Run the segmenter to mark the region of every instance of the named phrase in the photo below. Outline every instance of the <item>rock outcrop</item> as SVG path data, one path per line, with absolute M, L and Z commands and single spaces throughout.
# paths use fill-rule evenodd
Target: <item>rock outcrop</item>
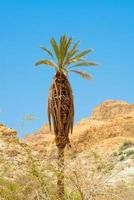
M 123 101 L 108 100 L 108 101 L 103 102 L 103 103 L 96 107 L 92 113 L 91 118 L 91 119 L 100 120 L 110 120 L 116 117 L 123 116 L 131 116 L 133 115 L 134 117 L 134 104 L 128 104 L 127 102 Z
M 17 133 L 15 130 L 7 127 L 3 124 L 0 124 L 0 137 L 4 137 L 2 138 L 6 137 L 4 138 L 9 137 L 9 138 L 12 137 L 16 137 Z
M 19 175 L 24 174 L 27 170 L 28 164 L 27 166 L 28 155 L 27 150 L 28 152 L 28 147 L 26 144 L 19 140 L 18 136 L 17 138 L 17 134 L 16 130 L 9 128 L 6 126 L 2 124 L 0 124 L 0 177 L 5 176 L 3 177 L 8 177 L 8 179 L 13 179 Z M 3 174 L 4 172 L 4 176 Z

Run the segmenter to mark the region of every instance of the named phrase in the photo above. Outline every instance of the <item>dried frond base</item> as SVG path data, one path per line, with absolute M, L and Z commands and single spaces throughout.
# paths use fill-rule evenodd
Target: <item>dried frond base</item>
M 48 104 L 48 115 L 50 128 L 51 130 L 51 119 L 52 121 L 53 127 L 55 135 L 56 145 L 60 148 L 65 148 L 66 144 L 70 145 L 69 136 L 69 132 L 72 132 L 73 127 L 74 115 L 74 111 L 73 96 L 71 87 L 69 82 L 66 76 L 61 72 L 57 72 L 53 79 L 53 81 L 49 91 Z

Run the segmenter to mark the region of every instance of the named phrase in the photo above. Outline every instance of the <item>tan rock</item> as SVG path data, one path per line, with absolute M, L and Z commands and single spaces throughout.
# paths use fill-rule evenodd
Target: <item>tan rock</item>
M 108 100 L 104 102 L 95 108 L 93 112 L 92 111 L 91 119 L 100 120 L 107 120 L 112 119 L 118 116 L 122 116 L 126 115 L 130 116 L 133 115 L 134 117 L 134 104 L 128 104 L 127 102 L 123 101 Z

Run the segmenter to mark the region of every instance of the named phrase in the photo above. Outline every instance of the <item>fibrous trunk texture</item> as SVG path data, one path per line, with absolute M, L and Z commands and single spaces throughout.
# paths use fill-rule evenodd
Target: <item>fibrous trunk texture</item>
M 58 196 L 61 200 L 62 199 L 64 198 L 64 148 L 60 149 L 62 148 L 58 148 L 58 177 L 57 182 Z
M 64 193 L 64 149 L 66 145 L 70 146 L 69 136 L 69 132 L 72 132 L 73 129 L 74 111 L 73 96 L 71 87 L 66 75 L 65 75 L 61 72 L 57 72 L 53 79 L 53 81 L 49 91 L 48 104 L 48 116 L 50 129 L 51 131 L 51 119 L 52 121 L 53 127 L 55 135 L 55 139 L 58 150 L 58 170 L 59 170 L 57 183 L 58 191 L 58 195 L 60 199 L 63 199 Z
M 66 144 L 70 146 L 69 136 L 69 132 L 72 132 L 73 126 L 74 115 L 74 111 L 73 96 L 71 87 L 69 82 L 66 76 L 61 72 L 57 72 L 53 79 L 53 81 L 49 91 L 48 104 L 48 115 L 50 128 L 51 130 L 51 120 L 52 120 L 55 136 L 55 138 L 56 144 L 58 148 L 65 148 Z

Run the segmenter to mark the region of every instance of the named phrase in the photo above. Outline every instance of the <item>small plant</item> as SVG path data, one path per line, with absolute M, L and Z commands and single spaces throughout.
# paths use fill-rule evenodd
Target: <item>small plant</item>
M 120 146 L 118 151 L 114 152 L 113 153 L 114 158 L 115 157 L 119 157 L 119 161 L 122 161 L 126 159 L 131 156 L 132 159 L 134 156 L 134 150 L 132 149 L 127 149 L 133 147 L 134 147 L 134 143 L 133 142 L 128 140 L 129 141 L 126 141 Z
M 123 154 L 123 151 L 119 149 L 118 156 L 119 154 L 119 156 Z
M 126 152 L 126 156 L 129 156 L 134 155 L 134 150 L 129 150 Z
M 121 155 L 119 159 L 121 161 L 125 160 L 125 156 L 123 155 Z
M 134 146 L 134 142 L 133 142 L 129 140 L 125 141 L 124 142 L 120 147 L 119 150 L 121 151 L 126 150 L 126 149 L 131 147 Z

